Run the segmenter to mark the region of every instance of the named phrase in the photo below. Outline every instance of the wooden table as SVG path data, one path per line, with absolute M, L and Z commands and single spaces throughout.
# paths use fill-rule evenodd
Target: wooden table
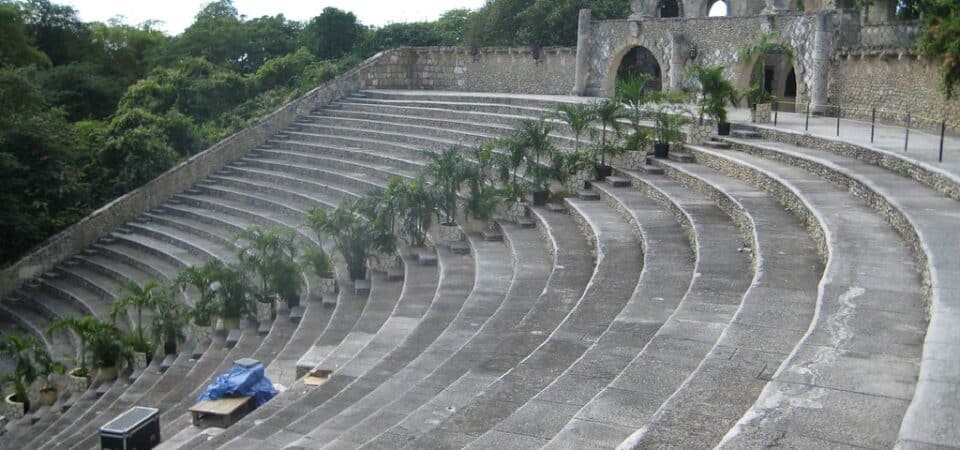
M 217 418 L 224 429 L 228 427 L 235 421 L 239 419 L 249 411 L 252 397 L 228 397 L 215 400 L 208 400 L 202 401 L 192 406 L 189 410 L 191 413 L 194 426 L 199 426 L 201 422 L 207 419 Z

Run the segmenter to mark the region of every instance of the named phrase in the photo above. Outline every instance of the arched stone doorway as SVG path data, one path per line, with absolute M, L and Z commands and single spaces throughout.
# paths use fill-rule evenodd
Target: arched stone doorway
M 762 82 L 763 89 L 774 97 L 781 111 L 797 111 L 801 109 L 796 106 L 798 89 L 796 72 L 792 60 L 781 53 L 771 53 L 763 56 L 756 61 L 750 72 L 749 87 Z
M 680 4 L 678 0 L 659 0 L 658 5 L 658 17 L 663 18 L 672 18 L 681 17 L 681 13 L 682 13 Z
M 653 92 L 662 90 L 663 80 L 663 75 L 660 64 L 655 56 L 648 48 L 641 46 L 635 46 L 627 51 L 620 59 L 616 70 L 615 79 L 620 80 L 632 78 L 642 74 L 650 75 L 650 80 L 647 86 L 647 90 Z

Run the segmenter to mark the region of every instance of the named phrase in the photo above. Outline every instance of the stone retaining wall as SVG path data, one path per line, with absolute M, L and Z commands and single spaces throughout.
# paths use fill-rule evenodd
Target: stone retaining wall
M 843 116 L 870 120 L 871 108 L 877 108 L 877 119 L 885 122 L 903 124 L 907 113 L 912 113 L 911 126 L 938 129 L 941 120 L 946 120 L 948 128 L 960 131 L 960 99 L 947 100 L 942 89 L 942 80 L 937 62 L 924 57 L 919 57 L 910 52 L 903 53 L 875 51 L 860 53 L 852 52 L 838 55 L 832 64 L 829 93 L 831 104 L 841 103 Z
M 368 73 L 369 86 L 383 88 L 450 90 L 463 91 L 563 95 L 569 95 L 573 89 L 576 61 L 576 49 L 567 47 L 552 47 L 539 49 L 530 47 L 508 48 L 423 47 L 394 49 L 382 70 Z

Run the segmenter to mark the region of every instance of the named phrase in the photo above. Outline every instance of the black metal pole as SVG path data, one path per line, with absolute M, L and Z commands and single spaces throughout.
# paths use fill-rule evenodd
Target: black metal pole
M 774 114 L 774 126 L 777 126 L 778 120 L 778 102 L 774 100 L 773 104 Z
M 911 115 L 908 111 L 906 118 L 905 140 L 904 148 L 904 152 L 907 152 L 908 148 L 909 135 L 910 129 L 911 119 Z
M 939 153 L 938 162 L 942 162 L 943 154 L 944 143 L 945 129 L 945 120 L 943 120 L 941 124 L 940 142 L 939 149 Z
M 837 112 L 836 129 L 836 135 L 840 137 L 840 121 L 842 113 L 842 107 L 838 100 Z
M 805 131 L 808 131 L 809 129 L 810 106 L 810 102 L 808 101 L 806 112 L 805 127 Z
M 872 108 L 871 127 L 870 143 L 874 143 L 875 126 L 876 120 L 876 108 Z

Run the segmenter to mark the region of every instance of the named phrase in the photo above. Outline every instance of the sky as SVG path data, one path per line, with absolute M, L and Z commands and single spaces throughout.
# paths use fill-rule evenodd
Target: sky
M 251 18 L 281 13 L 288 19 L 304 21 L 320 14 L 324 8 L 330 6 L 353 12 L 362 24 L 380 26 L 391 23 L 434 20 L 447 10 L 458 8 L 476 9 L 485 4 L 484 0 L 293 0 L 234 0 L 234 5 L 241 14 Z M 194 17 L 206 2 L 194 0 L 55 0 L 54 3 L 67 4 L 76 9 L 82 21 L 104 21 L 120 15 L 125 23 L 136 25 L 148 20 L 158 20 L 164 22 L 157 27 L 172 35 L 178 34 L 193 22 Z

